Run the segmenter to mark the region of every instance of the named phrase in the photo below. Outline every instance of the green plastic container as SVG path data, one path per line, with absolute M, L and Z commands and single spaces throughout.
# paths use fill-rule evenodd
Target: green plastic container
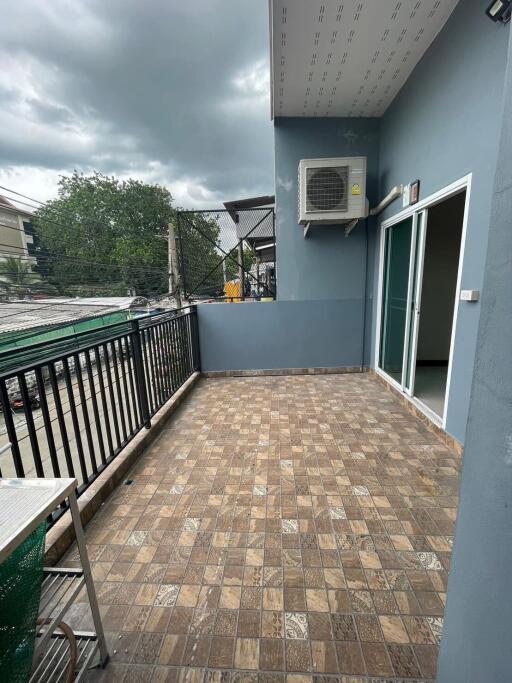
M 0 566 L 0 683 L 24 683 L 30 679 L 36 632 L 36 627 L 42 586 L 46 525 L 44 521 Z

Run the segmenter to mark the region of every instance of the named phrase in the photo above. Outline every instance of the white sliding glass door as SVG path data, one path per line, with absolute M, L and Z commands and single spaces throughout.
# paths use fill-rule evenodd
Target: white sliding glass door
M 426 211 L 422 211 L 385 229 L 383 237 L 383 262 L 381 292 L 381 305 L 378 367 L 405 392 L 412 396 L 414 392 L 414 380 L 419 317 L 420 313 L 421 287 L 426 225 Z

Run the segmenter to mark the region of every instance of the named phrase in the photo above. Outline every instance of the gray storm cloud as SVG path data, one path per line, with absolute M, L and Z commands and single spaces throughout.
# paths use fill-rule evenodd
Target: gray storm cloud
M 202 205 L 249 194 L 269 194 L 273 189 L 272 126 L 269 120 L 268 53 L 268 21 L 266 0 L 114 1 L 85 0 L 63 1 L 23 0 L 3 5 L 0 32 L 0 164 L 4 174 L 22 167 L 57 171 L 79 169 L 139 177 L 165 183 L 179 199 L 181 195 Z

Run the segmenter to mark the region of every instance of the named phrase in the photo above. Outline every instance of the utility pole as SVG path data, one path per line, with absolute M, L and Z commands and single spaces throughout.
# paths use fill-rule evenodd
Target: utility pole
M 174 296 L 177 308 L 181 308 L 182 304 L 180 288 L 181 286 L 178 267 L 176 241 L 175 235 L 174 224 L 170 221 L 168 224 L 168 279 L 169 297 Z

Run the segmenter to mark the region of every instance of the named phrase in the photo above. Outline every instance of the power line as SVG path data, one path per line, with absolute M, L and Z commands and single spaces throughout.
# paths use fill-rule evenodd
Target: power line
M 89 265 L 93 265 L 108 266 L 116 268 L 129 268 L 137 270 L 142 270 L 149 273 L 151 271 L 160 273 L 163 272 L 159 269 L 146 266 L 139 266 L 123 265 L 110 262 L 89 261 L 80 257 L 48 253 L 49 254 L 39 253 L 31 254 L 23 247 L 12 245 L 5 243 L 0 243 L 0 247 L 5 247 L 9 249 L 14 249 L 21 253 L 9 251 L 10 252 L 0 252 L 0 253 L 32 261 L 40 259 L 48 258 L 59 261 L 64 260 L 69 261 L 71 260 L 79 263 L 83 263 Z M 10 227 L 5 225 L 0 222 L 0 227 Z M 163 267 L 167 267 L 167 263 L 161 267 Z
M 45 202 L 35 199 L 6 187 L 0 185 L 0 189 L 1 189 L 34 202 L 61 216 L 68 218 L 70 215 L 73 222 L 81 224 L 75 217 L 51 205 L 50 202 Z M 82 220 L 87 222 L 108 228 L 113 227 L 107 223 L 87 215 L 85 215 Z M 69 227 L 45 217 L 40 219 L 63 227 Z M 40 208 L 19 200 L 15 200 L 20 204 L 31 207 L 36 210 Z M 164 224 L 168 221 L 168 217 L 161 222 Z M 172 209 L 173 213 L 179 209 Z M 119 225 L 120 228 L 125 228 L 125 226 Z M 10 196 L 6 199 L 12 199 Z M 36 220 L 39 218 L 35 215 Z

